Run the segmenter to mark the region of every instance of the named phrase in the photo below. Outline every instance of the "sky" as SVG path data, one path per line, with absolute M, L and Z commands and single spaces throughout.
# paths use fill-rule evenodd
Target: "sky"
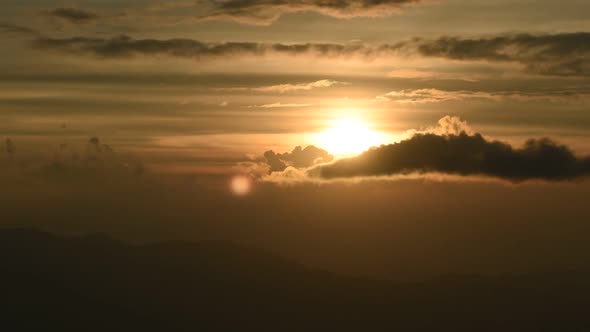
M 345 273 L 405 278 L 423 277 L 456 272 L 501 272 L 544 267 L 537 255 L 551 255 L 546 264 L 576 264 L 585 260 L 588 181 L 590 168 L 590 1 L 502 0 L 354 0 L 273 0 L 68 0 L 2 0 L 0 15 L 0 165 L 5 209 L 3 225 L 40 227 L 63 232 L 106 232 L 133 240 L 164 238 L 225 239 L 260 246 L 314 266 Z M 491 265 L 466 264 L 486 258 Z

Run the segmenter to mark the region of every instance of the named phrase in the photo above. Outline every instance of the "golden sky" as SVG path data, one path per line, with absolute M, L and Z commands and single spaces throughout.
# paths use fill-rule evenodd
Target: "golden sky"
M 452 273 L 518 272 L 588 263 L 590 250 L 588 238 L 590 151 L 590 1 L 586 0 L 177 0 L 1 0 L 0 9 L 0 226 L 36 227 L 70 233 L 105 232 L 134 240 L 181 238 L 227 240 L 258 246 L 316 267 L 339 272 L 407 279 Z
M 550 137 L 567 145 L 578 154 L 588 154 L 590 67 L 588 62 L 590 34 L 588 1 L 464 1 L 460 0 L 322 1 L 232 1 L 80 0 L 76 1 L 4 0 L 0 17 L 0 43 L 4 54 L 0 60 L 0 135 L 13 140 L 22 154 L 54 149 L 64 144 L 83 145 L 93 136 L 121 151 L 129 152 L 154 169 L 188 172 L 231 173 L 237 163 L 251 161 L 271 149 L 278 153 L 291 151 L 295 146 L 315 145 L 337 156 L 355 154 L 375 145 L 393 143 L 408 137 L 408 133 L 433 129 L 444 116 L 459 117 L 475 131 L 520 147 L 528 138 Z

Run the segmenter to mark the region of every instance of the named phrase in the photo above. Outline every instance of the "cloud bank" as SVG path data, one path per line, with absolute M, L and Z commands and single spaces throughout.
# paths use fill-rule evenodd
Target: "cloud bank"
M 42 37 L 38 38 L 33 42 L 36 48 L 74 55 L 90 55 L 102 58 L 121 58 L 137 56 L 168 56 L 197 59 L 212 57 L 245 56 L 261 56 L 269 54 L 298 55 L 308 55 L 318 57 L 358 57 L 370 59 L 391 57 L 397 54 L 414 55 L 464 61 L 484 61 L 500 63 L 516 63 L 524 66 L 524 71 L 534 74 L 560 76 L 590 76 L 590 33 L 580 32 L 544 35 L 518 34 L 476 39 L 465 39 L 457 37 L 443 37 L 431 40 L 417 38 L 394 44 L 386 44 L 374 45 L 358 43 L 343 44 L 331 43 L 301 43 L 297 44 L 242 42 L 226 42 L 222 43 L 206 42 L 190 39 L 136 39 L 126 36 L 121 36 L 110 38 L 92 38 L 86 37 L 58 38 Z
M 590 175 L 590 158 L 578 158 L 567 146 L 559 145 L 547 138 L 528 140 L 522 148 L 515 148 L 503 142 L 486 140 L 481 134 L 470 135 L 463 132 L 459 134 L 440 135 L 429 133 L 416 135 L 409 139 L 394 144 L 381 146 L 367 151 L 357 157 L 339 160 L 331 164 L 319 166 L 310 170 L 308 174 L 324 179 L 418 173 L 440 173 L 458 175 L 479 175 L 500 178 L 515 182 L 537 179 L 544 180 L 566 180 Z
M 85 37 L 59 38 L 42 37 L 35 40 L 32 45 L 39 49 L 54 51 L 66 54 L 77 55 L 90 55 L 102 58 L 127 58 L 140 55 L 147 56 L 168 56 L 197 59 L 209 57 L 250 56 L 261 56 L 271 53 L 295 56 L 305 54 L 321 57 L 351 56 L 374 57 L 383 53 L 390 53 L 399 49 L 402 45 L 385 44 L 374 47 L 356 43 L 350 44 L 322 43 L 307 43 L 293 44 L 246 42 L 203 42 L 191 39 L 168 39 L 164 40 L 152 39 L 135 39 L 124 35 L 111 38 L 95 38 Z
M 590 33 L 586 32 L 551 34 L 544 35 L 522 34 L 509 35 L 475 39 L 467 39 L 456 37 L 444 37 L 434 40 L 415 40 L 418 53 L 424 56 L 444 58 L 455 60 L 469 61 L 471 60 L 497 62 L 516 62 L 524 65 L 526 71 L 538 74 L 547 75 L 572 76 L 590 76 L 590 62 L 588 61 L 590 53 Z
M 590 176 L 590 157 L 577 157 L 569 147 L 557 143 L 548 138 L 530 139 L 525 142 L 524 146 L 517 148 L 503 142 L 492 140 L 478 133 L 466 122 L 455 116 L 445 116 L 439 120 L 437 126 L 431 127 L 421 130 L 410 130 L 406 133 L 411 137 L 396 143 L 372 148 L 355 157 L 336 160 L 332 162 L 333 157 L 323 150 L 309 146 L 303 151 L 298 146 L 292 153 L 276 154 L 272 151 L 268 151 L 264 154 L 266 165 L 270 168 L 269 175 L 262 178 L 263 181 L 278 183 L 299 183 L 329 180 L 347 179 L 380 178 L 386 179 L 448 176 L 457 179 L 501 179 L 516 183 L 529 180 L 542 180 L 553 181 L 570 180 Z

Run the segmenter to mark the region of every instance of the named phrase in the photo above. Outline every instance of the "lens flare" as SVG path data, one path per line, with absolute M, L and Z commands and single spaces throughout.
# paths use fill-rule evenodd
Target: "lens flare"
M 252 188 L 252 180 L 250 177 L 243 175 L 236 175 L 231 179 L 230 186 L 231 191 L 236 195 L 241 196 L 247 195 L 251 190 Z

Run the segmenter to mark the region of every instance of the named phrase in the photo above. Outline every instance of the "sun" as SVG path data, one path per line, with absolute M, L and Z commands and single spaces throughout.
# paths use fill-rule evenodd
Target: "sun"
M 352 118 L 346 118 L 333 121 L 328 129 L 318 134 L 315 138 L 316 144 L 320 147 L 337 156 L 346 156 L 355 155 L 367 150 L 371 147 L 380 145 L 386 143 L 386 135 L 371 129 L 367 124 L 360 120 Z

